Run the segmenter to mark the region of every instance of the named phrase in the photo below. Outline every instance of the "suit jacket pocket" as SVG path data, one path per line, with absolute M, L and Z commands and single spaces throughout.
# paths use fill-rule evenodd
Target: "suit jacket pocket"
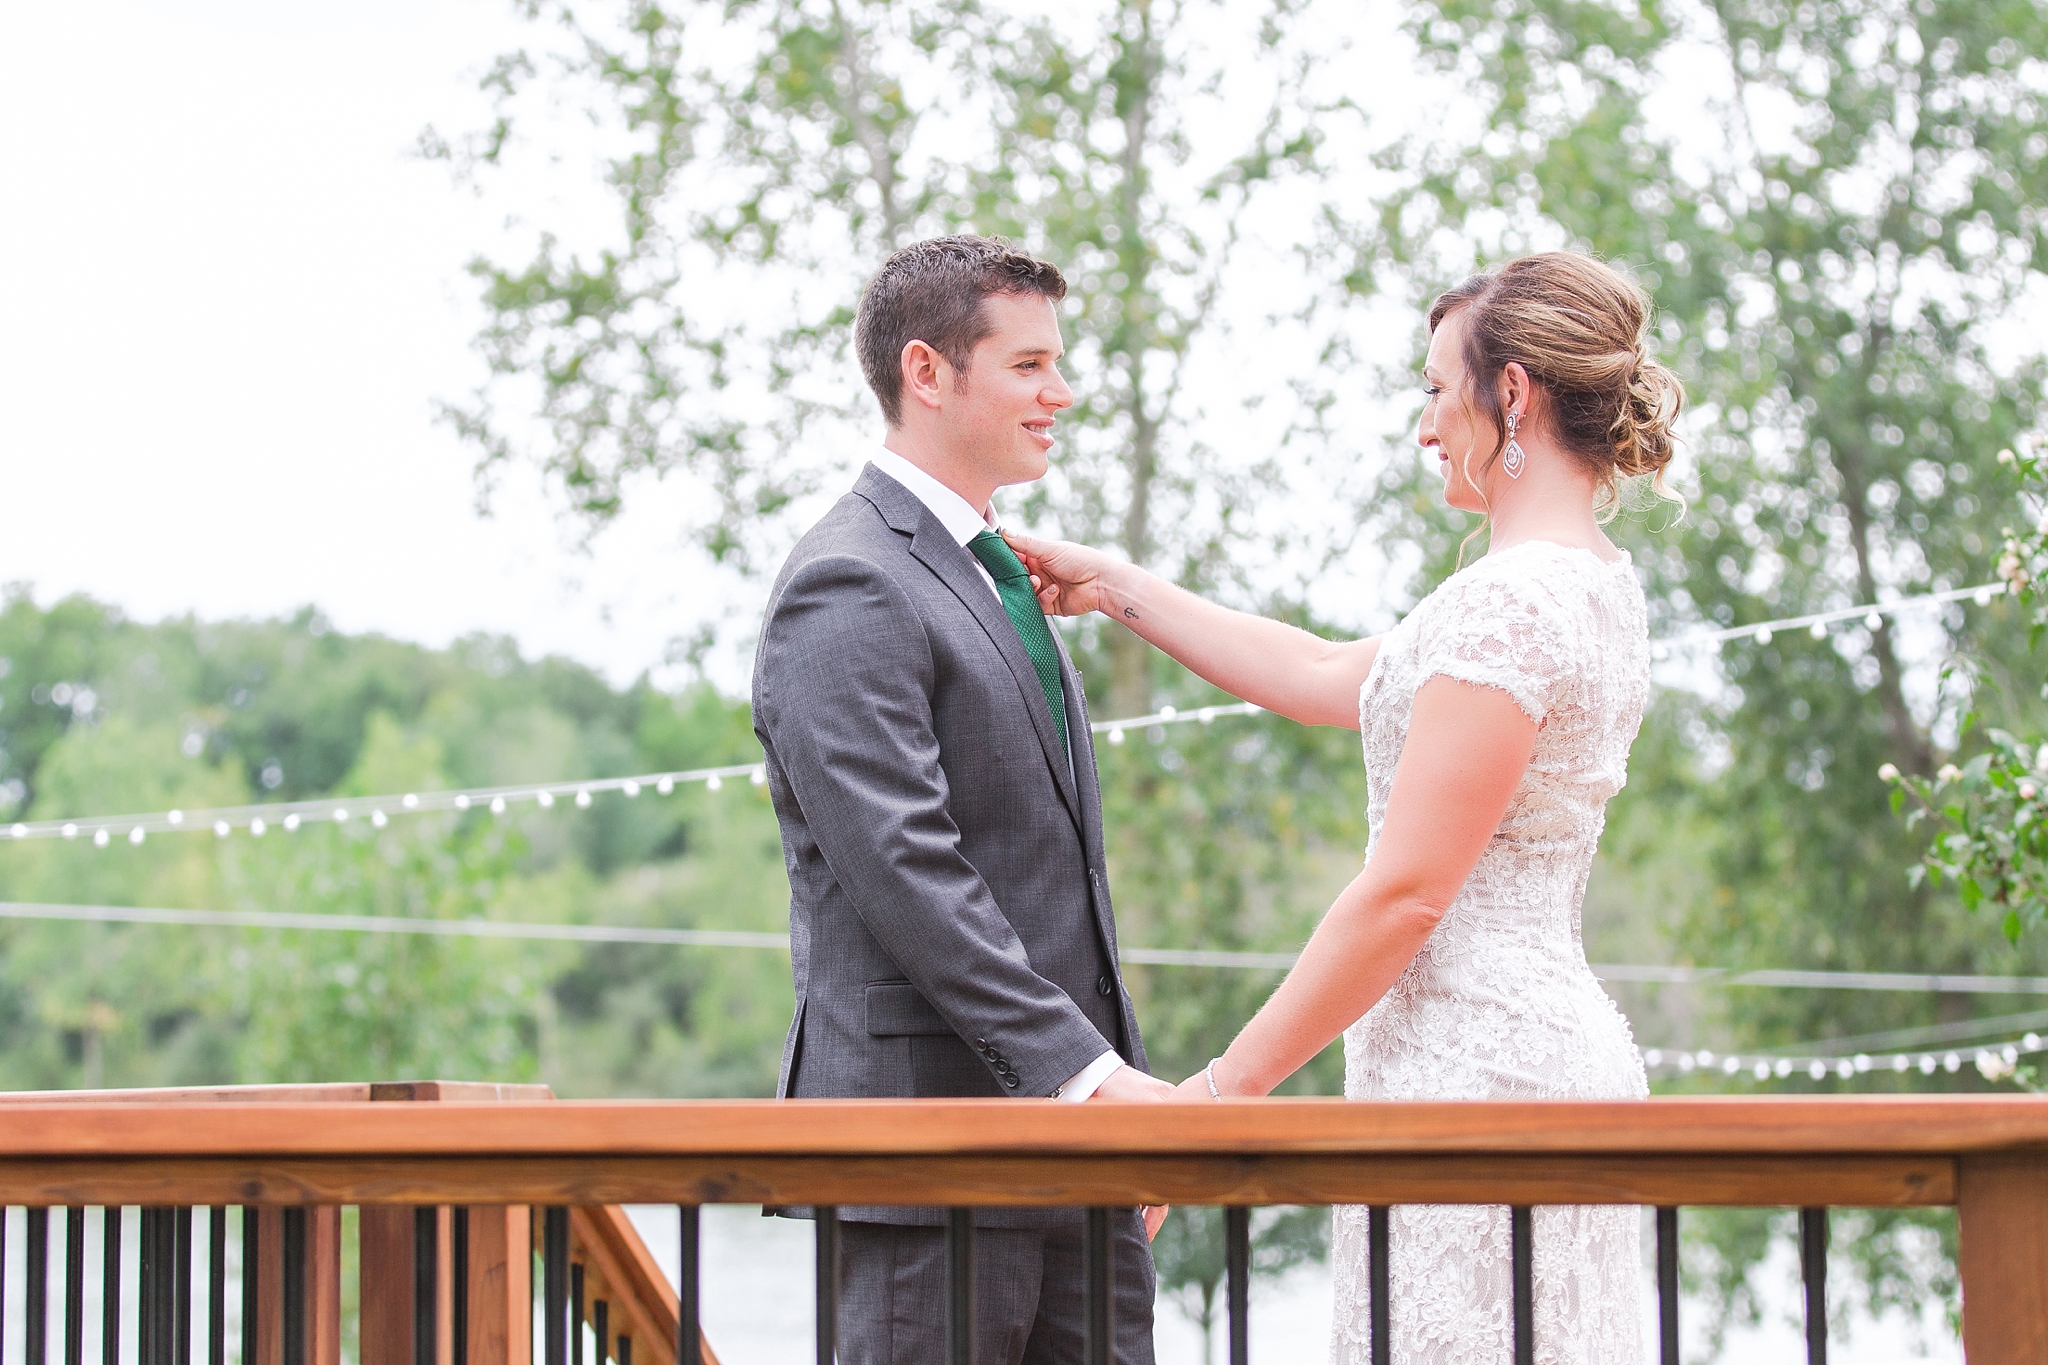
M 954 1036 L 954 1030 L 909 981 L 868 982 L 865 987 L 866 1028 L 869 1035 L 878 1037 L 939 1035 Z

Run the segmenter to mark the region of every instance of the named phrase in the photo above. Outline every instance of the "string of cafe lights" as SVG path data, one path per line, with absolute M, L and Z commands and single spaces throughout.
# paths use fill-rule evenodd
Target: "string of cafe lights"
M 650 790 L 666 797 L 682 786 L 700 785 L 715 792 L 730 780 L 765 785 L 765 766 L 753 763 L 608 778 L 225 807 L 17 822 L 0 827 L 0 838 L 85 840 L 102 849 L 120 841 L 139 846 L 152 834 L 209 831 L 223 839 L 240 830 L 259 838 L 273 829 L 295 831 L 310 823 L 346 824 L 360 818 L 381 829 L 396 815 L 485 809 L 500 816 L 519 803 L 547 809 L 562 801 L 587 809 L 598 794 L 617 793 L 630 799 Z M 1981 607 L 2007 590 L 2000 582 L 1734 627 L 1700 631 L 1653 643 L 1652 656 L 1663 660 L 1676 651 L 1746 639 L 1766 646 L 1781 632 L 1805 629 L 1816 638 L 1825 638 L 1830 626 L 1856 619 L 1873 631 L 1891 614 L 1970 599 Z M 1131 731 L 1156 732 L 1160 727 L 1260 714 L 1262 708 L 1250 702 L 1180 709 L 1168 705 L 1149 715 L 1095 722 L 1089 728 L 1115 746 L 1123 744 Z
M 318 822 L 345 825 L 360 819 L 382 829 L 395 816 L 447 811 L 486 810 L 497 816 L 522 803 L 549 810 L 561 802 L 586 810 L 600 794 L 617 793 L 631 800 L 649 791 L 666 797 L 680 787 L 698 785 L 715 793 L 728 782 L 743 781 L 758 787 L 766 784 L 765 765 L 752 763 L 607 778 L 356 797 L 329 797 L 292 802 L 19 822 L 0 828 L 0 838 L 84 840 L 102 849 L 118 841 L 140 846 L 152 834 L 210 832 L 224 839 L 240 829 L 259 838 L 274 829 L 295 831 Z M 1091 731 L 1107 734 L 1110 744 L 1123 744 L 1126 731 L 1184 723 L 1211 724 L 1218 718 L 1258 714 L 1262 709 L 1250 702 L 1179 710 L 1170 706 L 1145 716 L 1093 723 Z

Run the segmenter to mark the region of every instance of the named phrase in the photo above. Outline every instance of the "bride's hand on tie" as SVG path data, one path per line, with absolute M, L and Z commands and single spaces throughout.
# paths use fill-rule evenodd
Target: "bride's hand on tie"
M 1096 610 L 1108 611 L 1104 576 L 1118 562 L 1098 550 L 1071 542 L 1043 540 L 1007 529 L 1002 533 L 1029 571 L 1042 608 L 1048 615 L 1077 616 Z

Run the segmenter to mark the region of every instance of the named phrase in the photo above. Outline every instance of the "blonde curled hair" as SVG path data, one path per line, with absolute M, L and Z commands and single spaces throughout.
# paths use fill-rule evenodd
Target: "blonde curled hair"
M 1680 379 L 1647 352 L 1650 300 L 1631 279 L 1587 254 L 1557 251 L 1520 258 L 1493 272 L 1474 275 L 1436 299 L 1428 316 L 1431 334 L 1455 310 L 1467 313 L 1461 354 L 1467 374 L 1465 404 L 1478 408 L 1498 435 L 1489 463 L 1504 451 L 1508 434 L 1498 395 L 1498 377 L 1509 362 L 1519 362 L 1542 393 L 1548 422 L 1560 445 L 1594 476 L 1601 511 L 1617 506 L 1621 481 L 1646 476 L 1656 497 L 1682 503 L 1662 479 L 1675 451 L 1674 425 L 1686 399 Z

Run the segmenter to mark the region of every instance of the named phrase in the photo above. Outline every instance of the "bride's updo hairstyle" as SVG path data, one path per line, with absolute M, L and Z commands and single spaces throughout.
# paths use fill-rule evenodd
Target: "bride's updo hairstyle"
M 1467 375 L 1464 405 L 1485 417 L 1498 434 L 1492 458 L 1498 460 L 1508 440 L 1498 393 L 1499 376 L 1510 361 L 1520 363 L 1540 390 L 1543 414 L 1558 443 L 1594 476 L 1602 511 L 1617 504 L 1621 481 L 1648 475 L 1656 497 L 1682 502 L 1663 485 L 1662 476 L 1674 454 L 1674 424 L 1685 399 L 1678 377 L 1648 354 L 1645 337 L 1652 305 L 1642 290 L 1622 273 L 1591 257 L 1573 252 L 1547 252 L 1515 260 L 1494 272 L 1474 275 L 1437 298 L 1428 316 L 1431 334 L 1455 310 L 1466 314 L 1462 356 Z

